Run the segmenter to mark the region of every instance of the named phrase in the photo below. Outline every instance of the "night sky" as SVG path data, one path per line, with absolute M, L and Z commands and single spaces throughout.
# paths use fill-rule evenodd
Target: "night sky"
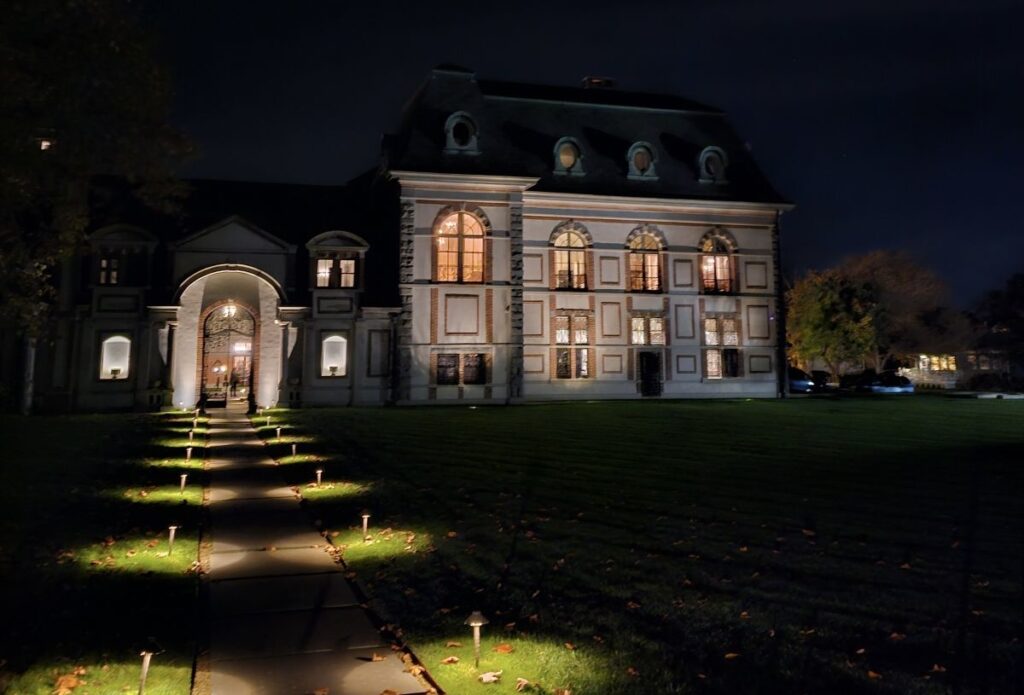
M 541 2 L 355 3 L 321 0 L 258 3 L 251 0 L 218 0 L 214 2 L 150 2 L 145 11 L 175 76 L 175 122 L 197 142 L 203 155 L 184 173 L 198 177 L 324 184 L 341 183 L 375 165 L 381 133 L 394 129 L 400 110 L 433 65 L 448 62 L 468 66 L 485 78 L 576 85 L 584 75 L 612 76 L 623 89 L 677 93 L 725 109 L 776 188 L 799 206 L 783 218 L 783 253 L 789 274 L 836 263 L 845 255 L 880 248 L 904 249 L 946 277 L 962 307 L 1024 268 L 1024 230 L 1014 209 L 1024 197 L 1024 2 L 1017 0 L 850 2 L 846 8 L 820 0 L 793 2 Z

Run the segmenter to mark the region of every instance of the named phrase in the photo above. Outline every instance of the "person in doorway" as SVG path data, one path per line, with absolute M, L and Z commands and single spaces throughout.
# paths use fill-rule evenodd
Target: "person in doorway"
M 233 369 L 230 375 L 229 385 L 231 397 L 235 397 L 237 393 L 237 389 L 239 381 L 237 374 Z

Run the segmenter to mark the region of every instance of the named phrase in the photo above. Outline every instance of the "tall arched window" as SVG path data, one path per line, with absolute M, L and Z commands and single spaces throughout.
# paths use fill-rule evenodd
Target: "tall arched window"
M 580 234 L 572 231 L 566 231 L 556 237 L 553 243 L 554 249 L 554 269 L 557 289 L 583 289 L 587 287 L 585 250 L 586 242 Z
M 100 355 L 100 380 L 114 380 L 127 378 L 129 374 L 131 341 L 127 336 L 110 336 L 102 341 Z
M 484 266 L 484 229 L 480 221 L 474 216 L 465 212 L 456 212 L 443 219 L 438 226 L 436 239 L 437 269 L 436 277 L 438 282 L 457 282 L 474 283 L 483 282 Z
M 661 261 L 660 257 L 661 243 L 651 234 L 643 232 L 629 242 L 629 283 L 631 291 L 661 292 Z
M 701 240 L 700 250 L 702 254 L 700 263 L 702 284 L 702 288 L 705 293 L 730 293 L 735 291 L 735 286 L 732 255 L 735 251 L 735 246 L 727 237 L 719 233 L 710 233 Z

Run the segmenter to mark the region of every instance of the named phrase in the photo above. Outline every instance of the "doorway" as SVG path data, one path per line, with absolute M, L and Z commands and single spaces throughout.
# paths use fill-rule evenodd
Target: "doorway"
M 640 385 L 641 395 L 647 397 L 661 396 L 662 392 L 662 380 L 661 357 L 659 353 L 653 352 L 639 352 L 639 359 Z
M 201 394 L 208 407 L 225 407 L 230 400 L 246 400 L 253 386 L 253 350 L 256 324 L 254 316 L 245 308 L 232 302 L 228 302 L 210 312 L 203 324 L 203 346 L 201 376 Z

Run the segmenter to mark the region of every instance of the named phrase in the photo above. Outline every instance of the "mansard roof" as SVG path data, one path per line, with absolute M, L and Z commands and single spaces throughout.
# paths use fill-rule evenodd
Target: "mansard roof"
M 449 67 L 435 69 L 406 107 L 400 128 L 383 142 L 387 169 L 460 174 L 523 176 L 539 179 L 533 190 L 602 195 L 701 199 L 785 204 L 785 199 L 772 187 L 721 110 L 674 95 L 633 92 L 609 88 L 585 88 L 538 85 L 477 79 L 471 71 Z M 477 130 L 476 152 L 446 152 L 446 124 L 453 113 L 468 114 Z M 555 144 L 568 137 L 579 146 L 584 174 L 570 176 L 554 172 Z M 728 160 L 725 183 L 702 182 L 698 169 L 701 152 L 710 147 L 721 148 Z M 631 146 L 645 142 L 653 151 L 656 177 L 648 179 L 631 178 L 627 157 Z

